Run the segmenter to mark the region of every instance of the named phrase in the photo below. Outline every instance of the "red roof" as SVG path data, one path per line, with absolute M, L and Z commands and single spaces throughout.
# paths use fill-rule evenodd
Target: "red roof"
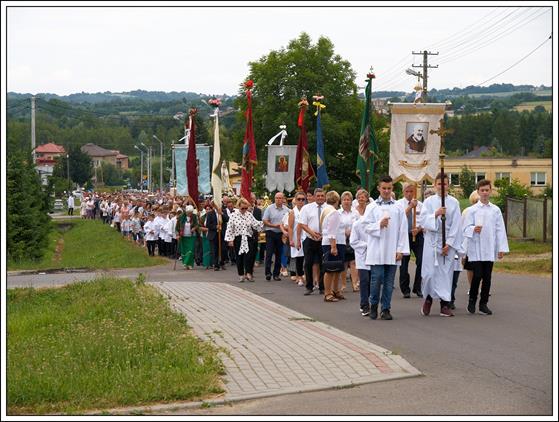
M 36 149 L 35 151 L 39 153 L 61 153 L 61 154 L 65 153 L 65 150 L 63 146 L 57 145 L 53 143 L 46 143 L 48 144 L 39 145 Z

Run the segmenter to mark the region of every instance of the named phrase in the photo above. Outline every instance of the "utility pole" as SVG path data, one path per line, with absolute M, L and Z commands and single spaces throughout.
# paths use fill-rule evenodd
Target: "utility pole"
M 68 189 L 71 194 L 70 172 L 69 171 L 69 154 L 66 154 L 67 162 L 67 175 Z
M 32 156 L 33 164 L 37 163 L 36 162 L 36 154 L 35 150 L 36 146 L 35 127 L 35 96 L 31 96 L 31 138 Z
M 160 193 L 163 193 L 164 189 L 163 188 L 163 142 L 155 135 L 152 137 L 160 143 Z
M 134 148 L 141 152 L 141 162 L 140 181 L 140 190 L 143 191 L 144 184 L 143 179 L 143 161 L 144 163 L 143 157 L 144 153 L 142 149 L 141 149 L 136 145 L 134 145 Z
M 432 53 L 425 50 L 422 52 L 412 52 L 413 55 L 423 55 L 423 65 L 411 65 L 415 68 L 422 67 L 423 69 L 423 73 L 419 75 L 423 80 L 423 88 L 421 97 L 421 101 L 426 104 L 427 100 L 427 95 L 428 73 L 428 68 L 438 68 L 438 65 L 434 66 L 428 65 L 428 55 L 437 55 L 440 53 Z

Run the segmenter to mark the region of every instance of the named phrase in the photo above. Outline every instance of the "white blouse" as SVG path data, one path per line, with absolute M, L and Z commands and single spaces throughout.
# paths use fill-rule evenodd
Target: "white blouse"
M 241 243 L 238 255 L 249 252 L 248 237 L 252 237 L 254 229 L 260 232 L 264 229 L 263 222 L 256 220 L 252 213 L 247 211 L 243 215 L 239 210 L 235 210 L 231 215 L 229 222 L 228 222 L 224 240 L 228 242 L 233 240 L 238 236 L 242 236 Z
M 328 205 L 323 212 L 330 212 L 324 219 L 322 223 L 322 245 L 330 245 L 330 240 L 335 239 L 337 245 L 346 245 L 345 227 L 341 223 L 341 216 L 339 212 L 330 205 Z M 328 211 L 332 208 L 332 212 Z

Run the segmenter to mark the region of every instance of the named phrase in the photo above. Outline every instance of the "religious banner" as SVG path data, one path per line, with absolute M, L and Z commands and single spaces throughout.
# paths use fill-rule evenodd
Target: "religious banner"
M 268 161 L 267 166 L 266 189 L 271 192 L 276 190 L 281 192 L 285 191 L 290 192 L 294 190 L 295 186 L 294 182 L 297 147 L 296 145 L 270 145 L 268 148 Z
M 196 169 L 198 176 L 198 185 L 199 193 L 208 194 L 211 192 L 210 177 L 210 155 L 209 146 L 205 145 L 196 145 L 196 156 L 197 158 Z M 182 196 L 189 195 L 187 174 L 186 170 L 187 152 L 188 149 L 186 145 L 178 144 L 174 144 L 175 154 L 176 182 L 176 194 Z
M 390 105 L 392 117 L 391 124 L 389 174 L 395 181 L 402 180 L 420 182 L 425 179 L 433 181 L 439 171 L 439 157 L 441 141 L 438 134 L 429 132 L 433 130 L 438 130 L 440 119 L 444 116 L 446 104 L 442 103 L 395 103 Z
M 317 116 L 316 127 L 316 134 L 317 156 L 317 187 L 322 188 L 326 188 L 330 185 L 327 173 L 324 148 L 324 144 L 321 123 L 321 112 L 326 106 L 320 102 L 325 98 L 320 95 L 313 96 L 314 101 L 313 104 L 316 108 L 314 115 Z

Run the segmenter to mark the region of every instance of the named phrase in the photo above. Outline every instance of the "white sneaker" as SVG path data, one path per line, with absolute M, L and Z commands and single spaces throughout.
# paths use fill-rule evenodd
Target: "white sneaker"
M 304 283 L 301 279 L 298 283 L 298 286 L 303 286 L 304 284 Z

